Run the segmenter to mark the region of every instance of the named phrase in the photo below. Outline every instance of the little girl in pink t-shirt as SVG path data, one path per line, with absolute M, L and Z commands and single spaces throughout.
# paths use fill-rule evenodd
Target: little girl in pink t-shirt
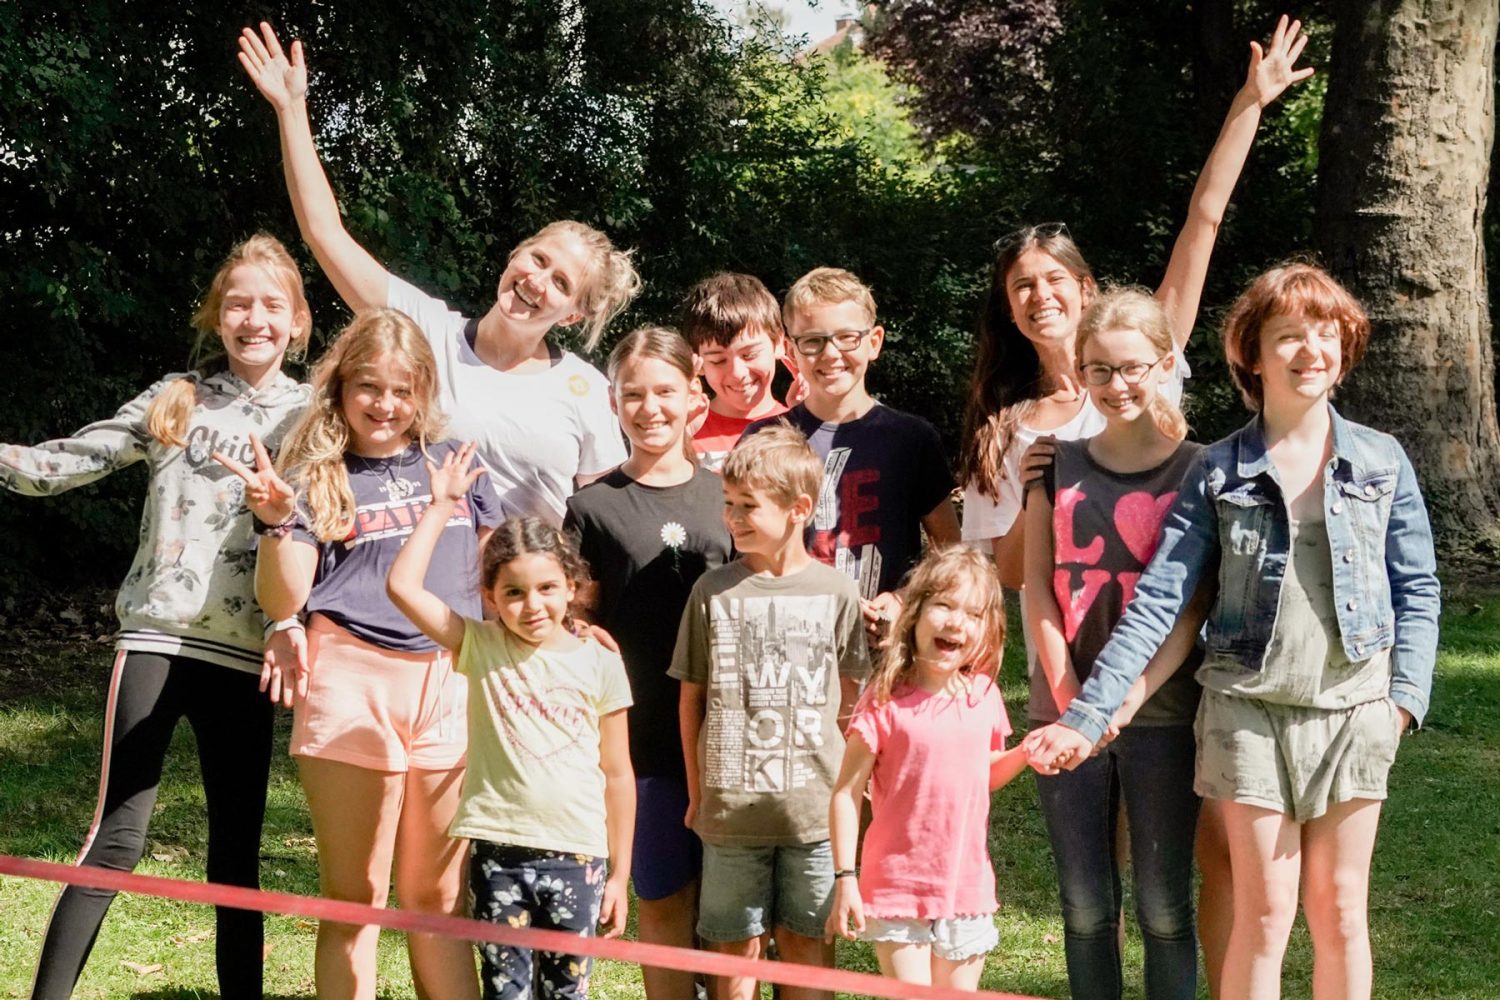
M 1019 748 L 1003 751 L 1011 729 L 995 676 L 1004 635 L 1004 617 L 999 585 L 990 560 L 969 548 L 953 547 L 929 555 L 914 571 L 902 594 L 904 604 L 880 663 L 849 724 L 846 750 L 829 809 L 836 882 L 827 935 L 873 942 L 882 973 L 902 981 L 976 990 L 987 952 L 997 944 L 995 882 L 986 847 L 990 792 L 1017 776 L 1027 763 Z M 873 776 L 873 818 L 865 837 L 861 872 L 854 868 L 861 796 Z

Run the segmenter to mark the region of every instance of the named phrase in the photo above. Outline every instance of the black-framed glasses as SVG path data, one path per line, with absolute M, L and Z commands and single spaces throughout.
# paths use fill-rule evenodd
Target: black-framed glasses
M 855 350 L 874 327 L 862 329 L 840 330 L 830 334 L 811 334 L 790 338 L 794 348 L 800 355 L 811 358 L 821 355 L 830 341 L 840 353 Z
M 1000 237 L 993 243 L 993 251 L 998 254 L 1024 244 L 1062 236 L 1071 240 L 1071 234 L 1066 224 L 1059 221 L 1024 226 Z
M 1136 385 L 1143 381 L 1152 370 L 1164 360 L 1164 356 L 1150 363 L 1136 361 L 1117 366 L 1111 366 L 1100 363 L 1082 364 L 1079 369 L 1085 383 L 1095 386 L 1103 386 L 1109 384 L 1117 372 L 1127 385 Z

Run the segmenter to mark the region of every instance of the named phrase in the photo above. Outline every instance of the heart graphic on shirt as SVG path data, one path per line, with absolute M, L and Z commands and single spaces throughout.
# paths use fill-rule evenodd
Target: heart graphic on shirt
M 1162 523 L 1177 495 L 1177 491 L 1170 491 L 1154 498 L 1148 492 L 1137 491 L 1125 494 L 1117 501 L 1114 512 L 1114 523 L 1117 534 L 1134 557 L 1143 565 L 1149 562 L 1156 549 Z

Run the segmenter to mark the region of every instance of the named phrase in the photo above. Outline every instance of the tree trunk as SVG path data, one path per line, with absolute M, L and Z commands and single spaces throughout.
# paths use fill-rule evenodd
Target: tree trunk
M 1368 309 L 1374 327 L 1369 352 L 1340 395 L 1340 405 L 1357 419 L 1393 433 L 1402 441 L 1417 469 L 1441 545 L 1454 555 L 1500 552 L 1500 432 L 1497 427 L 1482 225 L 1490 170 L 1494 101 L 1494 56 L 1500 7 L 1495 0 L 1341 0 L 1338 10 L 1320 146 L 1319 241 L 1326 262 Z

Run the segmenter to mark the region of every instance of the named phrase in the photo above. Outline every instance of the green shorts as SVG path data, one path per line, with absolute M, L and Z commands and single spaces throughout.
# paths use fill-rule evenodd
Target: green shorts
M 1205 690 L 1195 722 L 1197 749 L 1194 789 L 1201 797 L 1246 803 L 1286 814 L 1299 823 L 1322 816 L 1331 804 L 1357 799 L 1386 799 L 1387 778 L 1398 744 L 1399 711 L 1389 697 L 1342 709 L 1325 709 L 1283 705 Z

